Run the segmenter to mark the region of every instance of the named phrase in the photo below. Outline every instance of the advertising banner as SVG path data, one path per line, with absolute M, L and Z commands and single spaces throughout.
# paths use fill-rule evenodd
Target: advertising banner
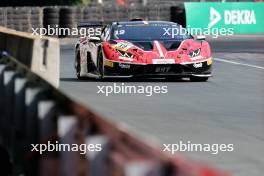
M 264 3 L 260 2 L 222 2 L 224 3 L 216 2 L 189 2 L 185 4 L 186 16 L 186 28 L 202 28 L 204 31 L 209 30 L 211 33 L 218 28 L 218 30 L 227 30 L 228 33 L 243 34 L 264 33 Z

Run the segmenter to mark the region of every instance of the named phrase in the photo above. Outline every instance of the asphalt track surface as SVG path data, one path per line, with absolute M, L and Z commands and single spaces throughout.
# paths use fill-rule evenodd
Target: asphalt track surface
M 180 141 L 205 144 L 234 144 L 234 152 L 220 152 L 214 155 L 209 152 L 178 152 L 178 154 L 193 160 L 198 160 L 228 171 L 237 176 L 262 176 L 264 163 L 264 53 L 264 37 L 262 36 L 224 38 L 211 40 L 212 49 L 214 53 L 214 65 L 213 76 L 209 81 L 205 83 L 182 81 L 168 82 L 161 80 L 142 80 L 129 82 L 124 80 L 97 81 L 91 80 L 78 81 L 75 77 L 73 66 L 74 55 L 73 44 L 65 44 L 61 46 L 61 74 L 60 89 L 65 92 L 74 99 L 86 105 L 105 117 L 110 119 L 116 123 L 122 123 L 134 133 L 147 140 L 153 142 L 160 144 L 162 149 L 162 144 L 174 144 Z M 141 94 L 112 94 L 107 97 L 103 94 L 98 94 L 98 86 L 105 85 L 112 85 L 117 81 L 120 85 L 123 81 L 126 85 L 142 85 L 146 86 L 151 85 L 168 85 L 168 94 L 155 94 L 149 97 Z

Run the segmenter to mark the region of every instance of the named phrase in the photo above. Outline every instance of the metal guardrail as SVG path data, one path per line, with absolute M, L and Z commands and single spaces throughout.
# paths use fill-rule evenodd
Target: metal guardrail
M 180 158 L 174 158 L 170 157 L 160 149 L 139 140 L 124 129 L 104 119 L 93 112 L 72 100 L 40 77 L 33 73 L 24 65 L 5 53 L 0 59 L 0 106 L 1 110 L 0 119 L 0 145 L 9 153 L 13 167 L 13 175 L 43 175 L 56 176 L 60 175 L 67 176 L 87 175 L 92 176 L 177 176 L 223 176 L 227 174 L 219 171 L 197 163 L 187 161 Z M 97 152 L 89 152 L 84 155 L 77 152 L 48 152 L 41 155 L 37 152 L 32 152 L 30 149 L 31 144 L 47 144 L 49 140 L 52 144 L 58 141 L 63 144 L 91 144 L 100 143 L 102 146 L 102 150 Z

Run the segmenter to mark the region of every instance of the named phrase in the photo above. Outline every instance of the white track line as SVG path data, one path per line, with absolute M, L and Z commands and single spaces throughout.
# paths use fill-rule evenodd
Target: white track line
M 264 67 L 259 66 L 255 65 L 248 64 L 237 62 L 224 59 L 216 58 L 215 58 L 212 60 L 221 61 L 219 62 L 224 62 L 236 65 L 240 65 L 250 67 L 264 70 Z

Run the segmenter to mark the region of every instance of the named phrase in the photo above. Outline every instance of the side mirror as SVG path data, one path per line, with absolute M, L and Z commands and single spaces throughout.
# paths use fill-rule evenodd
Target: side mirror
M 207 38 L 203 35 L 200 35 L 196 37 L 196 40 L 198 40 L 202 41 L 206 39 Z
M 89 37 L 88 40 L 91 42 L 100 42 L 101 41 L 100 37 L 95 37 L 97 36 L 93 37 Z

